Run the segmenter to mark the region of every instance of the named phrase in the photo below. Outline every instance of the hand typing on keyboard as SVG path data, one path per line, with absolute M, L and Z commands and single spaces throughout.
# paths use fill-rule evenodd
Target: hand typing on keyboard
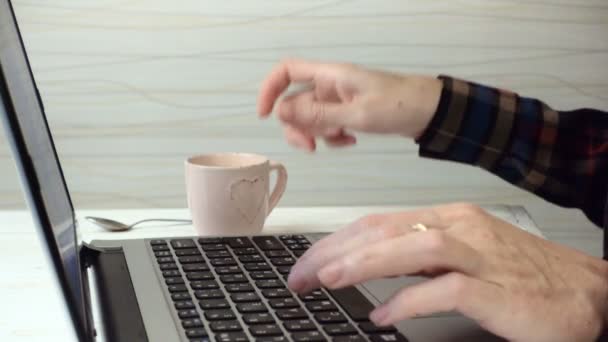
M 363 218 L 314 244 L 294 265 L 288 279 L 288 286 L 296 292 L 305 293 L 322 286 L 331 289 L 343 288 L 372 279 L 403 275 L 426 275 L 428 280 L 399 291 L 388 301 L 374 310 L 370 316 L 373 322 L 381 326 L 419 315 L 455 310 L 475 320 L 486 329 L 509 340 L 520 341 L 591 341 L 599 334 L 606 311 L 604 309 L 608 296 L 607 281 L 608 270 L 603 262 L 572 249 L 537 237 L 493 216 L 472 205 L 456 204 L 415 211 L 374 215 Z

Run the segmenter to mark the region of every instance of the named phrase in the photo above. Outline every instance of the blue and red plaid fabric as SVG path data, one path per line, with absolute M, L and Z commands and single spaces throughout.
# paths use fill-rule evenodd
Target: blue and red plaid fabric
M 571 111 L 557 111 L 537 99 L 523 97 L 511 92 L 447 76 L 439 76 L 444 85 L 437 111 L 428 128 L 417 140 L 420 146 L 419 154 L 424 157 L 454 161 L 478 166 L 489 171 L 510 183 L 532 192 L 553 203 L 565 207 L 580 208 L 592 222 L 608 231 L 608 113 L 603 111 L 585 108 Z

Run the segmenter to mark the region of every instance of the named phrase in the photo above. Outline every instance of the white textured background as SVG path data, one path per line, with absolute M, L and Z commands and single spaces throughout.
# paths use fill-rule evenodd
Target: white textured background
M 324 150 L 312 156 L 288 148 L 275 121 L 261 122 L 255 116 L 255 100 L 258 84 L 272 65 L 284 56 L 350 61 L 377 68 L 431 74 L 445 73 L 518 91 L 523 95 L 538 97 L 559 110 L 585 106 L 608 109 L 608 3 L 604 0 L 459 0 L 339 0 L 268 0 L 125 1 L 89 0 L 13 0 L 76 207 L 82 208 L 133 207 L 185 207 L 182 161 L 188 155 L 212 151 L 248 151 L 266 154 L 285 163 L 291 176 L 282 205 L 422 204 L 456 200 L 526 204 L 541 224 L 552 224 L 553 213 L 563 213 L 490 175 L 471 167 L 418 159 L 415 144 L 398 138 L 364 137 L 356 148 L 340 151 Z M 23 202 L 10 156 L 3 141 L 0 152 L 0 208 L 23 208 Z

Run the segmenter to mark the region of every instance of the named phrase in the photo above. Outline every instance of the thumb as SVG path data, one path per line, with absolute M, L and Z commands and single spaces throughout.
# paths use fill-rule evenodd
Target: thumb
M 315 99 L 313 91 L 309 90 L 284 98 L 280 103 L 278 107 L 278 115 L 281 121 L 294 126 L 310 128 L 316 131 L 324 131 L 329 128 L 342 127 L 348 128 L 351 114 L 349 109 L 349 105 L 341 103 L 318 101 Z

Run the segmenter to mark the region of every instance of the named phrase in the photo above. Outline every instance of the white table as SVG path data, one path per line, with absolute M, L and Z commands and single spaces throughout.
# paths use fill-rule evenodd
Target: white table
M 6 211 L 0 213 L 0 237 L 2 244 L 0 251 L 0 341 L 69 341 L 70 322 L 61 317 L 62 302 L 53 288 L 51 274 L 48 268 L 29 211 Z M 321 207 L 317 208 L 277 208 L 268 219 L 265 229 L 265 233 L 290 232 L 334 231 L 357 218 L 370 213 L 393 211 L 407 209 L 403 207 Z M 190 236 L 195 234 L 191 225 L 172 226 L 158 225 L 143 226 L 128 232 L 118 233 L 106 232 L 83 219 L 87 215 L 102 216 L 125 222 L 133 222 L 140 219 L 153 217 L 168 218 L 189 218 L 188 212 L 184 209 L 116 210 L 79 211 L 77 215 L 79 222 L 79 233 L 86 242 L 95 239 L 119 239 L 170 236 Z M 486 209 L 498 216 L 508 220 L 536 234 L 541 234 L 526 212 L 521 207 L 487 206 Z

